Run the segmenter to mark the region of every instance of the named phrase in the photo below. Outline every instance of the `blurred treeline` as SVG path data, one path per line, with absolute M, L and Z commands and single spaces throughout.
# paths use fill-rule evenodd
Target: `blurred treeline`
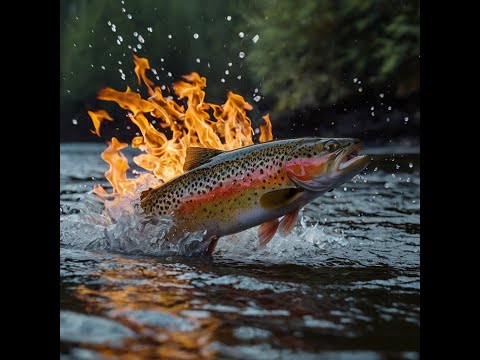
M 124 1 L 118 0 L 62 0 L 60 4 L 61 60 L 60 102 L 61 108 L 61 140 L 97 140 L 88 131 L 91 127 L 86 111 L 91 108 L 107 108 L 112 112 L 119 111 L 95 100 L 96 92 L 105 85 L 124 91 L 127 85 L 134 89 L 138 87 L 133 70 L 132 53 L 148 58 L 152 67 L 157 70 L 158 81 L 153 73 L 149 77 L 158 84 L 168 85 L 194 70 L 207 78 L 207 101 L 223 103 L 229 90 L 239 93 L 255 107 L 252 118 L 268 111 L 275 125 L 299 112 L 313 114 L 320 109 L 338 107 L 344 109 L 368 105 L 381 94 L 382 101 L 398 106 L 408 105 L 410 110 L 419 112 L 420 72 L 420 31 L 419 27 L 420 7 L 419 0 L 402 1 L 354 0 L 297 1 L 277 0 L 248 1 L 232 0 L 197 1 L 159 0 Z M 262 96 L 258 103 L 254 98 L 258 95 Z

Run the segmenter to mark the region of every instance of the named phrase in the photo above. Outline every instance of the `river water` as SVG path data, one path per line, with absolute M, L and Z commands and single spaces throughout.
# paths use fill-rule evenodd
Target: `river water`
M 62 359 L 340 359 L 419 359 L 420 307 L 420 176 L 419 149 L 408 147 L 368 148 L 362 152 L 372 155 L 373 160 L 361 175 L 304 207 L 293 233 L 285 238 L 276 235 L 264 250 L 256 249 L 256 228 L 220 239 L 213 257 L 184 256 L 189 252 L 166 251 L 156 242 L 144 238 L 137 223 L 126 215 L 117 222 L 105 217 L 101 205 L 88 193 L 95 184 L 106 184 L 103 174 L 108 166 L 99 156 L 106 146 L 97 144 L 62 144 L 60 155 L 60 333 Z

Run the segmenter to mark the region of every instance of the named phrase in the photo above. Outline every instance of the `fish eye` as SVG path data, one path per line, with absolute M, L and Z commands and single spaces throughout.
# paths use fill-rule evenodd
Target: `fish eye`
M 328 152 L 333 152 L 337 150 L 339 146 L 338 142 L 332 140 L 332 141 L 327 142 L 324 146 L 324 149 Z

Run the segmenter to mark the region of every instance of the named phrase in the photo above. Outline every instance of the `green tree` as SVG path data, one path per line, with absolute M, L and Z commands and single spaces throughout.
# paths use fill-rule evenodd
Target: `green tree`
M 235 77 L 242 72 L 238 51 L 233 45 L 235 25 L 239 18 L 234 16 L 230 21 L 226 19 L 233 14 L 230 3 L 219 0 L 204 2 L 198 1 L 184 2 L 173 0 L 144 0 L 137 2 L 126 1 L 124 5 L 118 0 L 66 0 L 61 2 L 61 70 L 60 99 L 62 112 L 66 122 L 70 121 L 69 115 L 78 111 L 85 113 L 85 103 L 94 101 L 97 91 L 105 85 L 123 91 L 127 85 L 134 89 L 138 87 L 133 64 L 133 53 L 149 59 L 151 67 L 156 68 L 158 80 L 153 73 L 148 76 L 158 84 L 170 85 L 182 75 L 195 71 L 207 77 L 207 101 L 225 102 L 228 89 L 240 92 L 247 86 L 244 80 L 240 81 Z M 139 40 L 139 34 L 144 41 Z M 198 38 L 193 37 L 197 32 Z M 220 82 L 223 77 L 226 81 Z
M 363 88 L 391 85 L 395 88 L 397 96 L 404 96 L 419 90 L 419 0 L 413 0 L 404 2 L 367 0 L 309 1 L 299 1 L 263 0 L 265 1 L 243 3 L 240 12 L 248 24 L 250 34 L 259 34 L 259 42 L 248 50 L 246 59 L 253 78 L 263 81 L 262 91 L 276 100 L 276 111 L 291 110 L 329 105 L 353 94 L 358 88 L 352 85 L 353 78 L 361 79 Z

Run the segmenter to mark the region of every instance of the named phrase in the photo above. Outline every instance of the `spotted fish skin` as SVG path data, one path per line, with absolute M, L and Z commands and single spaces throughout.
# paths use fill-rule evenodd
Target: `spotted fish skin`
M 174 220 L 174 226 L 167 236 L 167 240 L 174 241 L 179 239 L 187 233 L 206 229 L 206 239 L 211 239 L 235 233 L 278 218 L 298 210 L 310 201 L 328 190 L 317 192 L 305 189 L 297 183 L 309 175 L 297 177 L 296 172 L 316 168 L 312 162 L 333 155 L 326 152 L 324 146 L 326 142 L 335 140 L 316 138 L 295 139 L 275 141 L 253 145 L 216 155 L 204 164 L 194 168 L 155 189 L 151 189 L 142 194 L 141 205 L 146 214 L 154 217 L 169 216 Z M 351 145 L 355 143 L 356 139 L 336 139 L 346 141 Z

